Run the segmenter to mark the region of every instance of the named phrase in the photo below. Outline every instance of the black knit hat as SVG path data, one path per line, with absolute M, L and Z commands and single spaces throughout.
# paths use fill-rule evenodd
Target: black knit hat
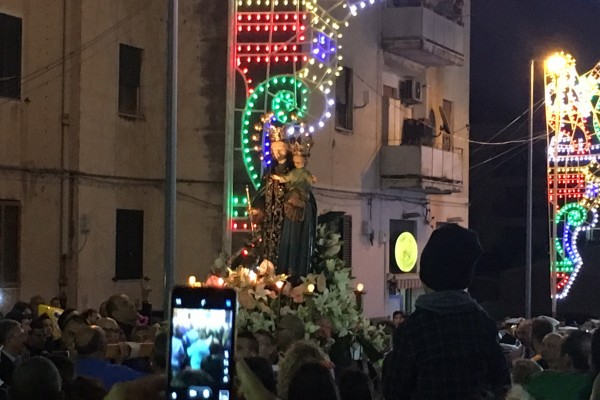
M 466 289 L 471 282 L 475 263 L 483 252 L 476 232 L 462 227 L 456 224 L 447 224 L 434 231 L 422 252 L 420 262 L 420 279 L 428 287 L 436 291 Z

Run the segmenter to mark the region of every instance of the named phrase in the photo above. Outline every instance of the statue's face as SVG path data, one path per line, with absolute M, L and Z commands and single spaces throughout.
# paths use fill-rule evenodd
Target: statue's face
M 293 161 L 295 166 L 295 168 L 301 169 L 299 168 L 304 168 L 306 164 L 306 160 L 304 156 L 300 155 L 294 155 L 293 157 Z
M 287 151 L 286 145 L 282 142 L 272 142 L 271 145 L 271 149 L 273 158 L 279 163 L 283 163 L 286 159 Z

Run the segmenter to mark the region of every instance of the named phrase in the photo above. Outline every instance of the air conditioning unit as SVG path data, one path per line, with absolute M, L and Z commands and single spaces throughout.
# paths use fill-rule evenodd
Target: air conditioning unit
M 407 79 L 400 82 L 399 86 L 400 98 L 403 103 L 408 105 L 422 103 L 422 85 L 420 81 L 413 79 Z

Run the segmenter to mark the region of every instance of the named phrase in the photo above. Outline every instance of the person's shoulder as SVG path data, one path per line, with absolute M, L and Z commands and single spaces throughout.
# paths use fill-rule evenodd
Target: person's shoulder
M 426 310 L 417 309 L 412 313 L 406 317 L 405 321 L 397 327 L 394 331 L 394 335 L 405 335 L 416 334 L 423 329 L 425 324 L 426 325 L 435 317 L 435 313 L 431 313 Z
M 574 372 L 550 370 L 545 370 L 537 373 L 532 376 L 528 386 L 535 387 L 539 386 L 546 387 L 549 383 L 560 384 L 565 382 L 578 383 L 585 385 L 593 381 L 593 377 L 589 374 L 578 372 Z
M 91 357 L 77 357 L 74 362 L 76 368 L 96 368 L 94 369 L 108 367 L 112 365 L 110 361 Z
M 497 331 L 497 325 L 495 320 L 491 318 L 491 317 L 487 311 L 478 303 L 474 300 L 476 307 L 472 312 L 474 316 L 484 324 L 489 327 L 496 331 Z
M 119 364 L 108 364 L 107 369 L 113 374 L 127 378 L 136 379 L 140 377 L 146 376 L 146 374 L 135 370 L 125 365 Z

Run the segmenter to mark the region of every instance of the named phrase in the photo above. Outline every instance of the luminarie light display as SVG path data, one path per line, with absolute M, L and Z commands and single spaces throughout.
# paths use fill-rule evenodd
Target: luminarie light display
M 592 70 L 580 76 L 577 74 L 575 59 L 563 53 L 557 53 L 547 61 L 545 71 L 545 93 L 548 140 L 548 174 L 549 200 L 553 209 L 553 218 L 552 223 L 556 225 L 555 249 L 556 297 L 561 300 L 567 296 L 583 264 L 583 260 L 579 252 L 577 242 L 580 234 L 596 226 L 598 219 L 598 211 L 600 180 L 600 168 L 598 161 L 600 154 L 600 63 Z
M 292 133 L 310 136 L 323 127 L 334 111 L 333 85 L 342 68 L 339 64 L 343 59 L 341 52 L 343 36 L 343 29 L 349 25 L 348 21 L 362 9 L 374 4 L 377 0 L 237 0 L 235 16 L 234 60 L 237 72 L 236 91 L 236 128 L 241 133 L 239 146 L 245 170 L 254 189 L 259 189 L 262 177 L 271 164 L 270 144 L 265 124 L 277 126 L 295 125 Z M 241 210 L 240 195 L 236 204 L 231 204 L 232 217 L 240 219 L 246 216 L 246 212 Z M 231 229 L 244 226 L 234 219 Z M 264 119 L 265 114 L 272 117 L 268 120 Z

